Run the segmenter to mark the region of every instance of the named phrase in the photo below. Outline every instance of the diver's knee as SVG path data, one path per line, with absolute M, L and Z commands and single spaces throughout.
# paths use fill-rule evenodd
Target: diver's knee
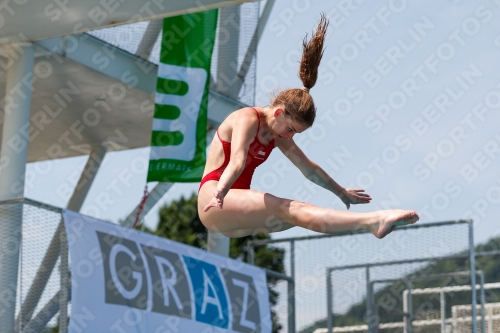
M 293 200 L 284 201 L 284 205 L 282 207 L 282 211 L 284 215 L 282 218 L 283 221 L 285 221 L 294 226 L 299 225 L 299 221 L 301 221 L 308 218 L 309 216 L 311 204 L 304 202 Z

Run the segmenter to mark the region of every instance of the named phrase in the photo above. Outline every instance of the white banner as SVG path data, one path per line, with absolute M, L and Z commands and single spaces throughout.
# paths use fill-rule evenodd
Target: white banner
M 268 291 L 265 271 L 254 266 L 203 251 L 199 249 L 141 232 L 98 220 L 65 210 L 63 214 L 69 245 L 72 285 L 71 318 L 68 332 L 152 332 L 156 333 L 179 332 L 271 332 L 271 323 Z

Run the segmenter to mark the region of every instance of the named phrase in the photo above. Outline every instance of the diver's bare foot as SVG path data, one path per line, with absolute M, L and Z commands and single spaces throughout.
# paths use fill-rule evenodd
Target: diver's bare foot
M 373 233 L 376 237 L 380 239 L 385 237 L 391 232 L 398 226 L 402 226 L 415 223 L 419 220 L 419 216 L 416 212 L 407 210 L 386 210 L 375 212 L 376 216 L 373 222 L 368 226 L 368 230 Z

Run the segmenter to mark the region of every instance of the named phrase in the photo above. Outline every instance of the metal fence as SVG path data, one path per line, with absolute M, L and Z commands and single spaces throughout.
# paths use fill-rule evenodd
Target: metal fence
M 367 281 L 386 279 L 398 279 L 410 275 L 429 264 L 429 261 L 454 256 L 466 256 L 471 262 L 470 268 L 475 272 L 475 262 L 473 242 L 472 222 L 467 220 L 419 224 L 399 228 L 381 241 L 368 232 L 357 232 L 353 234 L 323 235 L 272 240 L 256 240 L 248 243 L 248 262 L 252 264 L 254 248 L 265 244 L 286 249 L 285 273 L 295 279 L 296 321 L 297 332 L 313 332 L 316 328 L 327 328 L 328 313 L 337 315 L 342 314 L 357 305 L 364 304 L 370 296 L 367 292 Z M 400 265 L 393 265 L 391 269 L 365 268 L 382 262 L 400 263 Z M 364 311 L 357 319 L 359 324 L 366 324 L 367 307 L 363 305 Z M 328 295 L 335 295 L 332 299 L 330 306 L 326 307 Z M 475 276 L 473 276 L 471 284 L 475 285 Z M 327 291 L 328 285 L 332 286 L 331 291 Z M 343 267 L 351 267 L 352 269 L 339 269 Z M 325 279 L 325 271 L 329 277 Z
M 24 333 L 33 332 L 40 332 L 45 328 L 52 328 L 59 326 L 61 332 L 65 332 L 67 325 L 68 301 L 70 296 L 69 287 L 69 271 L 67 241 L 62 221 L 62 209 L 24 198 L 22 199 L 0 202 L 0 224 L 4 225 L 7 221 L 18 220 L 21 234 L 20 240 L 17 282 L 15 305 L 15 331 Z M 59 312 L 59 318 L 54 317 Z
M 431 274 L 436 263 L 443 266 L 448 262 L 455 260 L 468 261 L 471 268 L 475 266 L 475 259 L 479 257 L 500 255 L 500 251 L 492 251 L 475 253 L 471 243 L 471 250 L 467 253 L 463 253 L 430 259 L 417 259 L 402 261 L 391 261 L 372 264 L 327 268 L 327 323 L 325 330 L 316 330 L 315 333 L 328 332 L 391 332 L 416 333 L 423 332 L 427 333 L 434 332 L 480 332 L 485 333 L 485 298 L 484 289 L 497 289 L 500 283 L 493 283 L 485 284 L 483 272 L 477 270 L 475 275 L 468 271 L 457 271 L 439 274 Z M 337 286 L 337 295 L 332 291 L 334 282 L 331 276 L 335 273 L 357 272 L 358 277 L 364 278 L 365 286 L 358 285 L 358 292 L 364 289 L 366 312 L 362 319 L 366 321 L 366 325 L 357 325 L 356 328 L 345 325 L 335 325 L 334 317 L 333 308 L 334 298 L 341 297 L 347 290 L 341 286 Z M 457 300 L 468 300 L 462 305 L 468 307 L 469 314 L 468 318 L 456 319 L 452 321 L 447 314 L 445 296 L 448 292 Z M 435 286 L 422 289 L 414 289 L 414 283 L 436 279 Z M 479 313 L 475 310 L 477 297 L 476 290 L 479 290 L 481 308 Z M 415 300 L 414 295 L 426 295 L 426 297 Z M 468 294 L 463 298 L 457 297 L 458 292 Z M 476 284 L 476 274 L 479 278 L 480 283 Z M 437 302 L 437 294 L 441 295 Z M 400 318 L 394 320 L 395 316 Z M 417 311 L 412 310 L 417 307 Z M 399 328 L 403 330 L 393 330 Z
M 409 276 L 403 279 L 387 279 L 367 281 L 367 295 L 371 295 L 366 300 L 367 313 L 370 313 L 371 320 L 358 331 L 379 332 L 391 332 L 391 329 L 397 328 L 401 328 L 404 333 L 415 333 L 424 332 L 426 333 L 437 332 L 447 333 L 447 323 L 451 322 L 446 317 L 446 305 L 445 296 L 447 292 L 470 291 L 471 285 L 463 285 L 432 288 L 414 289 L 413 283 L 428 280 L 439 280 L 445 278 L 454 278 L 459 281 L 458 277 L 471 277 L 470 271 L 459 271 L 454 273 L 433 274 L 421 276 Z M 414 295 L 428 295 L 430 294 L 439 294 L 439 310 L 433 308 L 432 304 L 423 308 L 425 310 L 414 312 Z M 484 275 L 482 271 L 476 271 L 476 275 L 480 276 L 480 284 L 475 286 L 481 296 L 481 306 L 480 310 L 482 321 L 482 327 L 485 327 L 485 291 Z M 378 295 L 379 303 L 375 299 L 375 285 L 381 284 L 391 287 L 396 283 L 400 283 L 407 287 L 400 293 L 395 294 L 386 288 Z M 381 322 L 380 308 L 383 308 L 389 312 L 395 312 L 402 317 L 402 321 L 392 322 Z M 332 331 L 332 315 L 330 314 L 328 322 L 328 327 L 325 332 Z M 334 329 L 333 332 L 340 332 L 344 330 L 350 330 L 349 326 Z M 369 267 L 385 266 L 399 263 L 381 263 Z M 397 301 L 401 301 L 402 305 L 402 309 L 397 309 Z M 388 302 L 386 296 L 389 296 L 390 302 Z M 473 331 L 470 326 L 467 331 Z M 328 299 L 331 302 L 332 295 Z M 322 332 L 317 329 L 316 333 Z M 481 330 L 482 333 L 486 333 L 485 331 Z M 487 287 L 496 287 L 491 285 Z
M 475 257 L 473 245 L 472 223 L 468 220 L 415 225 L 397 229 L 382 241 L 365 232 L 353 234 L 315 236 L 276 240 L 261 240 L 248 243 L 249 262 L 253 262 L 253 247 L 264 245 L 286 247 L 285 275 L 278 275 L 272 271 L 267 273 L 281 280 L 279 288 L 281 296 L 278 306 L 280 315 L 287 314 L 281 320 L 284 331 L 293 332 L 315 326 L 327 328 L 328 313 L 337 317 L 353 306 L 367 301 L 378 289 L 372 286 L 384 279 L 406 279 L 433 260 L 451 258 L 469 258 L 471 271 L 475 271 Z M 70 277 L 67 244 L 62 221 L 62 209 L 27 199 L 0 202 L 0 224 L 12 219 L 22 218 L 19 254 L 19 270 L 15 306 L 17 332 L 39 332 L 46 328 L 58 326 L 61 333 L 67 331 L 70 290 Z M 475 288 L 472 288 L 471 322 L 474 326 L 475 310 Z M 359 319 L 364 325 L 371 307 L 365 306 L 366 310 Z M 471 275 L 470 285 L 476 285 L 475 275 Z M 329 295 L 333 296 L 327 307 Z M 477 325 L 471 329 L 477 332 Z
M 286 302 L 280 302 L 275 309 L 278 315 L 282 314 L 286 312 L 287 314 L 287 321 L 282 323 L 282 332 L 294 333 L 296 332 L 295 327 L 295 282 L 293 278 L 289 276 L 269 270 L 266 270 L 267 276 L 270 277 L 270 276 L 278 279 L 282 281 L 282 286 L 277 288 L 280 292 L 281 298 Z M 283 283 L 286 282 L 286 292 L 284 292 Z M 286 297 L 284 298 L 284 294 Z
M 71 275 L 69 261 L 67 238 L 62 217 L 62 209 L 25 198 L 0 202 L 0 226 L 6 225 L 6 221 L 19 220 L 20 233 L 19 254 L 16 294 L 16 298 L 12 303 L 15 308 L 15 332 L 29 333 L 50 332 L 56 328 L 60 332 L 67 332 L 68 327 L 71 293 Z M 290 320 L 283 327 L 291 333 L 295 332 L 294 321 L 294 278 L 267 269 L 267 275 L 278 280 L 280 294 L 285 303 L 285 307 L 276 312 L 288 312 Z M 0 274 L 6 274 L 5 270 L 0 269 Z

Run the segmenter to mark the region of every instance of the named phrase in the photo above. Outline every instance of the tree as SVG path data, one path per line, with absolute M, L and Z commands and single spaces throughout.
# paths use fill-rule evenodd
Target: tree
M 207 241 L 207 230 L 200 220 L 197 210 L 197 197 L 194 193 L 190 198 L 186 199 L 182 196 L 179 200 L 173 201 L 170 205 L 166 205 L 159 211 L 159 222 L 156 231 L 149 230 L 141 225 L 137 229 L 147 232 L 198 248 L 206 249 Z M 284 249 L 265 246 L 255 247 L 254 261 L 255 265 L 259 267 L 269 269 L 277 272 L 284 273 Z M 249 240 L 256 239 L 268 239 L 269 235 L 261 234 L 257 235 L 230 239 L 230 249 L 229 254 L 231 258 L 244 261 L 247 254 L 247 249 L 246 244 Z M 268 277 L 268 281 L 271 307 L 276 305 L 279 295 L 275 288 L 278 281 L 274 278 Z M 271 312 L 273 328 L 273 333 L 280 331 L 282 327 L 279 323 L 276 311 L 272 308 Z

